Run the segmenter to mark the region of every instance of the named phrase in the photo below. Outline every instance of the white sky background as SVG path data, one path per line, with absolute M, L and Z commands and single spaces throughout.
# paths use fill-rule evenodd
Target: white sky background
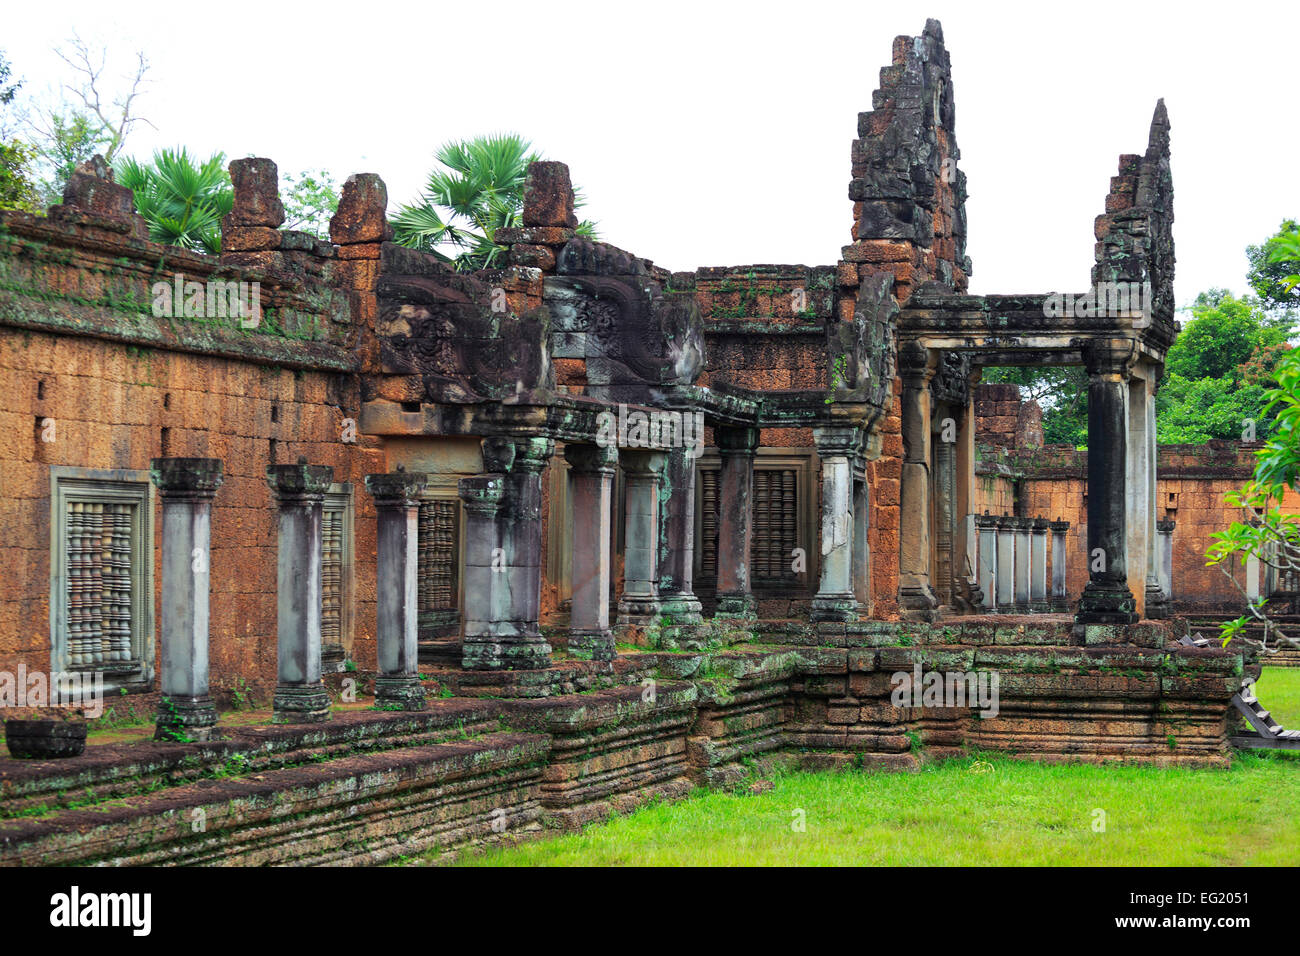
M 786 2 L 777 4 L 512 2 L 398 3 L 85 3 L 11 5 L 0 44 L 31 96 L 55 89 L 69 72 L 50 50 L 77 31 L 92 47 L 107 46 L 113 76 L 128 72 L 138 48 L 151 60 L 150 85 L 139 110 L 158 127 L 137 126 L 126 153 L 182 144 L 204 157 L 214 151 L 271 157 L 283 172 L 325 167 L 341 182 L 352 171 L 376 172 L 385 178 L 392 206 L 415 199 L 442 141 L 509 129 L 527 135 L 547 157 L 568 163 L 605 240 L 672 269 L 763 263 L 833 264 L 850 239 L 849 148 L 897 34 L 919 35 L 928 16 L 941 19 L 953 66 L 958 141 L 970 188 L 968 253 L 974 261 L 973 293 L 1083 290 L 1093 258 L 1093 227 L 1121 153 L 1143 153 L 1155 100 L 1165 97 L 1171 118 L 1178 302 L 1214 285 L 1246 292 L 1244 247 L 1271 235 L 1283 217 L 1300 217 L 1300 127 L 1295 114 L 1300 3 L 1120 3 Z

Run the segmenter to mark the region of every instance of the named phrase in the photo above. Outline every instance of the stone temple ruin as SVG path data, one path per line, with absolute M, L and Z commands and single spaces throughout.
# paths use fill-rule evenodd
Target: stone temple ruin
M 0 368 L 5 396 L 0 556 L 12 586 L 0 597 L 0 668 L 102 673 L 109 697 L 157 702 L 157 742 L 95 747 L 74 762 L 0 762 L 0 794 L 8 807 L 46 807 L 49 813 L 0 820 L 0 858 L 8 862 L 322 862 L 370 860 L 583 823 L 650 798 L 738 780 L 747 759 L 777 754 L 811 767 L 913 767 L 921 757 L 988 747 L 1043 758 L 1219 765 L 1229 760 L 1230 700 L 1243 681 L 1240 653 L 1177 643 L 1173 499 L 1157 482 L 1154 393 L 1174 327 L 1170 127 L 1159 103 L 1143 154 L 1123 155 L 1098 220 L 1090 290 L 1054 303 L 1049 293 L 969 294 L 965 175 L 959 170 L 950 61 L 937 21 L 919 35 L 898 38 L 851 149 L 852 238 L 832 265 L 667 269 L 609 244 L 578 238 L 568 169 L 552 161 L 529 168 L 521 226 L 495 234 L 510 253 L 504 269 L 465 274 L 390 241 L 385 184 L 372 173 L 349 178 L 327 242 L 284 229 L 275 164 L 264 158 L 232 162 L 235 202 L 216 258 L 148 242 L 129 193 L 103 169 L 81 168 L 48 218 L 0 212 Z M 1089 371 L 1089 451 L 1036 462 L 1069 496 L 1006 499 L 978 434 L 1007 396 L 978 381 L 984 367 L 1080 363 Z M 972 699 L 897 693 L 899 674 L 941 690 L 996 674 L 997 707 L 981 714 Z M 215 709 L 253 689 L 274 698 L 273 726 L 226 726 Z M 332 694 L 372 673 L 376 708 L 331 712 Z M 258 289 L 256 315 L 210 293 L 216 282 Z M 60 804 L 72 789 L 127 800 L 98 811 Z M 258 775 L 204 778 L 234 759 Z M 156 298 L 174 288 L 186 304 L 160 316 Z M 207 829 L 195 833 L 185 813 L 203 807 Z

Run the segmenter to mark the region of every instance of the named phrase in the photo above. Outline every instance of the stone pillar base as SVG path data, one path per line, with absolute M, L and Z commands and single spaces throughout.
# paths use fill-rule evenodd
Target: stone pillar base
M 815 622 L 847 622 L 857 620 L 857 603 L 856 596 L 850 593 L 839 595 L 817 595 L 812 599 L 810 611 L 810 621 Z
M 899 604 L 902 617 L 907 620 L 932 622 L 937 618 L 938 601 L 928 584 L 900 586 L 899 593 Z
M 495 669 L 522 670 L 546 669 L 550 664 L 552 648 L 539 633 L 532 638 L 488 641 L 465 639 L 462 651 L 462 668 L 474 670 L 491 670 Z
M 417 711 L 426 709 L 427 705 L 423 684 L 417 676 L 381 676 L 376 677 L 375 684 L 376 705 L 381 709 L 404 710 Z
M 1085 587 L 1081 596 L 1075 620 L 1077 624 L 1122 625 L 1136 623 L 1138 618 L 1135 612 L 1136 604 L 1134 598 L 1126 585 L 1107 585 L 1091 582 Z
M 734 593 L 719 593 L 714 617 L 733 618 L 747 620 L 753 620 L 757 618 L 757 601 L 751 592 L 736 592 Z
M 1028 612 L 1035 614 L 1045 614 L 1051 612 L 1052 607 L 1047 601 L 1031 602 L 1028 607 Z
M 1146 590 L 1145 603 L 1146 617 L 1152 619 L 1169 619 L 1172 615 L 1172 603 L 1160 588 L 1148 586 Z
M 661 602 L 657 596 L 643 597 L 624 597 L 618 603 L 617 624 L 633 624 L 642 625 L 659 623 L 661 615 Z
M 278 684 L 274 693 L 273 706 L 274 711 L 273 723 L 321 723 L 329 720 L 330 697 L 323 684 L 319 681 L 313 684 Z
M 568 641 L 568 650 L 571 656 L 599 661 L 613 661 L 616 656 L 614 635 L 610 629 L 570 629 Z
M 186 697 L 162 695 L 160 699 L 154 739 L 172 741 L 182 738 L 198 741 L 211 740 L 218 718 L 214 703 L 210 696 Z
M 1070 605 L 1068 600 L 1058 600 L 1051 603 L 1051 612 L 1060 614 L 1069 613 L 1070 611 Z
M 666 616 L 671 618 L 671 624 L 697 624 L 702 623 L 702 605 L 696 596 L 692 594 L 661 594 L 659 600 L 661 618 Z

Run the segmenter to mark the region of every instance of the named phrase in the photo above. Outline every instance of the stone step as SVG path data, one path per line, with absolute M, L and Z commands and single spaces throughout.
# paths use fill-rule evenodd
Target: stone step
M 321 763 L 201 781 L 87 807 L 0 821 L 0 865 L 52 865 L 75 863 L 146 865 L 375 863 L 437 847 L 453 847 L 506 830 L 514 837 L 540 829 L 537 784 L 551 743 L 545 735 L 497 732 L 474 739 L 356 755 Z

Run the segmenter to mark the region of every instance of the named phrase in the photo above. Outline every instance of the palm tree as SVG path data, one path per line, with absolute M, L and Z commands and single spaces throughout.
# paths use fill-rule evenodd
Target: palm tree
M 393 219 L 396 243 L 428 252 L 466 272 L 500 265 L 507 248 L 493 242 L 497 229 L 521 225 L 524 181 L 529 163 L 542 159 L 528 140 L 517 134 L 507 133 L 445 143 L 434 156 L 442 168 L 435 168 L 428 177 L 426 189 L 415 204 L 403 205 Z M 595 238 L 594 222 L 582 221 L 577 233 Z M 575 206 L 582 206 L 581 197 L 575 197 Z
M 133 189 L 136 209 L 146 220 L 152 241 L 218 255 L 221 250 L 220 222 L 233 207 L 233 189 L 229 175 L 225 169 L 225 154 L 218 152 L 201 164 L 182 147 L 178 150 L 156 150 L 151 163 L 142 164 L 130 157 L 115 162 L 115 178 L 118 183 Z

